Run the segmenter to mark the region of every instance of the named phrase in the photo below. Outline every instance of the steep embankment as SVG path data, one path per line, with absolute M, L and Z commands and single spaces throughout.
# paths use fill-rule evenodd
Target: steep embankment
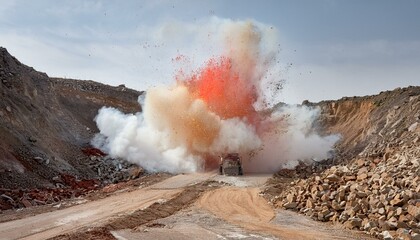
M 404 239 L 420 239 L 420 102 L 420 87 L 409 87 L 381 93 L 375 96 L 350 98 L 346 98 L 336 101 L 327 101 L 311 105 L 318 105 L 322 110 L 322 115 L 317 124 L 327 133 L 339 133 L 342 137 L 341 141 L 336 145 L 338 152 L 336 166 L 331 166 L 322 172 L 314 173 L 306 179 L 294 179 L 284 191 L 279 188 L 285 188 L 285 184 L 280 183 L 285 180 L 278 179 L 277 184 L 265 193 L 271 193 L 274 205 L 299 212 L 319 221 L 330 221 L 342 224 L 347 228 L 362 230 L 374 236 L 389 239 L 397 236 Z
M 337 146 L 339 154 L 347 159 L 351 159 L 357 155 L 374 157 L 377 156 L 381 157 L 386 152 L 386 148 L 395 147 L 405 144 L 411 143 L 415 140 L 418 141 L 418 134 L 413 134 L 414 131 L 408 131 L 410 127 L 415 130 L 416 126 L 420 120 L 420 87 L 410 87 L 406 88 L 399 88 L 392 91 L 386 91 L 374 96 L 345 98 L 335 101 L 326 101 L 316 104 L 322 109 L 322 113 L 319 123 L 326 133 L 339 133 L 343 137 Z
M 0 48 L 0 184 L 1 188 L 52 186 L 53 178 L 58 176 L 62 173 L 78 176 L 82 178 L 95 178 L 99 174 L 91 168 L 89 164 L 95 164 L 91 158 L 82 153 L 81 149 L 87 146 L 97 129 L 93 120 L 101 106 L 112 106 L 120 109 L 125 112 L 140 112 L 140 107 L 137 103 L 137 98 L 142 93 L 128 89 L 123 86 L 113 87 L 91 81 L 84 81 L 65 79 L 49 78 L 45 73 L 37 72 L 33 68 L 26 66 L 9 54 L 5 48 Z

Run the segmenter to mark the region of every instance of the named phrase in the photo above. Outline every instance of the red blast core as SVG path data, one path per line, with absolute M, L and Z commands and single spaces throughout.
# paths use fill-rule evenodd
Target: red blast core
M 210 110 L 218 115 L 221 119 L 226 119 L 238 117 L 241 118 L 247 118 L 249 122 L 254 120 L 256 116 L 256 112 L 253 105 L 257 97 L 255 86 L 252 85 L 248 79 L 241 79 L 239 73 L 234 69 L 231 58 L 226 57 L 221 57 L 217 59 L 215 58 L 210 59 L 204 68 L 200 69 L 198 73 L 193 74 L 185 83 L 194 97 L 201 99 L 206 102 Z
M 206 103 L 209 110 L 217 115 L 222 119 L 240 118 L 257 127 L 259 117 L 253 106 L 254 103 L 257 99 L 257 91 L 251 80 L 252 76 L 248 76 L 253 72 L 253 69 L 245 69 L 246 74 L 236 68 L 231 58 L 224 56 L 216 58 L 212 58 L 206 63 L 204 67 L 188 75 L 181 69 L 176 76 L 178 83 L 187 87 L 189 92 L 193 98 L 200 99 Z M 218 167 L 219 163 L 219 158 L 211 154 L 203 154 L 202 156 L 205 160 L 205 169 L 214 169 Z M 180 62 L 189 60 L 182 55 L 174 59 Z M 213 141 L 216 136 L 210 136 Z

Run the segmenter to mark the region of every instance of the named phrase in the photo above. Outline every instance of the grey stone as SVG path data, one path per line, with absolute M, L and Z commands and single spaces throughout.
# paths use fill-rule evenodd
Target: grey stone
M 384 240 L 392 240 L 394 239 L 390 233 L 389 231 L 384 231 L 380 234 Z
M 288 202 L 284 204 L 283 207 L 285 207 L 287 209 L 295 209 L 296 208 L 298 204 L 295 202 Z
M 350 229 L 357 228 L 361 227 L 362 223 L 362 219 L 356 217 L 352 217 L 350 218 L 345 222 L 345 226 Z

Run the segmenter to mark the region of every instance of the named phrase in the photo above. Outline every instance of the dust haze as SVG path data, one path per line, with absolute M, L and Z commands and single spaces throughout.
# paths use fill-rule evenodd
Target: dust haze
M 281 84 L 278 62 L 279 56 L 277 33 L 273 28 L 252 20 L 244 21 L 221 20 L 211 22 L 205 26 L 216 31 L 218 37 L 208 41 L 212 47 L 221 47 L 216 51 L 221 55 L 211 56 L 199 69 L 192 69 L 187 57 L 180 55 L 174 58 L 180 69 L 174 74 L 174 83 L 149 89 L 145 95 L 138 97 L 144 111 L 134 114 L 125 114 L 114 108 L 102 107 L 95 119 L 100 132 L 92 141 L 93 145 L 102 149 L 114 157 L 119 157 L 135 163 L 152 172 L 164 171 L 174 173 L 204 171 L 217 166 L 218 156 L 228 152 L 237 152 L 241 154 L 245 172 L 274 172 L 281 168 L 294 168 L 300 161 L 309 162 L 328 158 L 334 144 L 338 140 L 338 136 L 320 136 L 313 127 L 319 113 L 319 109 L 302 106 L 285 106 L 273 108 L 276 95 L 280 94 Z

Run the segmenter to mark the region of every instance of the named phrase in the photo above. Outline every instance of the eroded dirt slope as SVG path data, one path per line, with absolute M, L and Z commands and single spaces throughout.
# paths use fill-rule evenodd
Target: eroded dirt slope
M 343 137 L 337 146 L 339 154 L 345 158 L 350 159 L 360 154 L 364 156 L 382 156 L 385 152 L 387 147 L 394 147 L 419 141 L 419 136 L 414 131 L 420 121 L 420 86 L 415 87 L 399 88 L 392 91 L 385 91 L 377 95 L 362 97 L 345 98 L 335 101 L 324 101 L 316 104 L 312 104 L 320 107 L 322 111 L 321 117 L 318 123 L 326 133 L 340 134 Z
M 81 149 L 87 146 L 97 129 L 93 120 L 98 110 L 103 106 L 111 106 L 116 107 L 125 112 L 137 112 L 141 110 L 136 100 L 141 93 L 126 88 L 122 85 L 114 87 L 90 81 L 50 78 L 44 73 L 39 72 L 21 63 L 7 52 L 6 48 L 0 48 L 0 188 L 15 188 L 52 187 L 54 182 L 52 179 L 64 173 L 84 178 L 96 178 L 99 174 L 88 165 L 93 162 L 89 157 L 82 153 Z
M 379 238 L 388 239 L 398 238 L 403 239 L 420 239 L 420 100 L 420 87 L 409 87 L 380 93 L 379 95 L 363 97 L 345 98 L 335 101 L 327 101 L 316 104 L 307 103 L 321 108 L 322 114 L 317 124 L 326 133 L 340 134 L 342 138 L 336 145 L 337 150 L 333 165 L 326 166 L 324 170 L 303 175 L 295 174 L 295 179 L 285 184 L 281 177 L 274 179 L 274 186 L 266 190 L 266 194 L 271 196 L 270 201 L 279 207 L 297 211 L 319 221 L 326 221 L 342 224 L 346 228 L 360 230 Z

